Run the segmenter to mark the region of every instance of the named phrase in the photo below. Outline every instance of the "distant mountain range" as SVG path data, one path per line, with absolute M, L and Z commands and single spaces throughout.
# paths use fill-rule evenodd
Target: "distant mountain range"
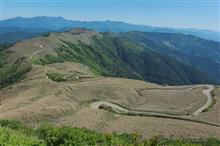
M 175 33 L 180 33 L 193 35 L 202 38 L 216 41 L 220 41 L 220 33 L 218 32 L 208 30 L 192 29 L 182 29 L 163 27 L 156 27 L 144 25 L 136 25 L 123 22 L 115 21 L 93 21 L 89 22 L 85 21 L 79 21 L 67 20 L 61 17 L 53 17 L 37 16 L 39 17 L 27 18 L 18 17 L 2 21 L 0 25 L 0 43 L 9 43 L 14 42 L 20 40 L 31 38 L 35 36 L 41 35 L 54 31 L 58 32 L 65 31 L 75 28 L 83 28 L 92 29 L 101 32 L 126 32 L 133 31 L 152 32 Z

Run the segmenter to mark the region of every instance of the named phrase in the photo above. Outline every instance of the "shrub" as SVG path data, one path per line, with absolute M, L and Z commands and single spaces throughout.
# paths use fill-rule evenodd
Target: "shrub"
M 54 81 L 58 82 L 62 81 L 66 81 L 65 76 L 65 75 L 53 72 L 54 73 L 47 73 L 48 78 Z
M 0 120 L 0 126 L 2 127 L 6 127 L 14 130 L 18 130 L 24 128 L 26 128 L 26 126 L 22 123 L 18 121 L 12 120 Z
M 138 133 L 129 135 L 130 134 L 104 134 L 80 128 L 60 127 L 56 127 L 49 125 L 43 125 L 37 130 L 38 132 L 39 138 L 43 139 L 47 144 L 48 145 L 52 146 L 63 145 L 75 145 L 79 146 L 90 145 L 110 146 L 111 145 L 140 145 L 141 143 L 139 135 L 137 134 Z
M 114 133 L 102 133 L 96 132 L 81 128 L 63 127 L 59 127 L 53 126 L 49 124 L 45 124 L 41 126 L 36 129 L 32 129 L 27 127 L 21 123 L 16 121 L 0 120 L 0 145 L 3 146 L 18 146 L 16 145 L 23 146 L 65 146 L 69 145 L 78 146 L 165 146 L 163 145 L 170 146 L 220 146 L 220 141 L 214 138 L 204 139 L 197 139 L 193 140 L 189 139 L 167 139 L 160 136 L 156 136 L 149 139 L 145 139 L 140 135 L 136 132 L 129 134 L 124 133 L 120 134 Z M 31 131 L 31 134 L 27 133 L 27 130 Z
M 46 146 L 44 142 L 43 141 L 36 138 L 30 137 L 23 134 L 19 132 L 6 128 L 0 127 L 0 145 L 3 146 L 19 146 L 17 145 L 22 146 Z

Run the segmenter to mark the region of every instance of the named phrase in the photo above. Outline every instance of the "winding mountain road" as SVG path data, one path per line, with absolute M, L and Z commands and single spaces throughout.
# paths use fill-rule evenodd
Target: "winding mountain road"
M 214 86 L 212 85 L 206 85 L 206 86 L 208 89 L 203 90 L 203 94 L 207 97 L 207 101 L 203 106 L 196 110 L 193 114 L 193 116 L 197 116 L 203 111 L 211 105 L 212 101 L 212 97 L 211 93 L 214 89 Z
M 127 113 L 131 112 L 138 115 L 142 114 L 145 115 L 153 115 L 149 113 L 152 113 L 156 115 L 169 116 L 173 116 L 171 115 L 162 113 L 158 113 L 142 111 L 138 111 L 125 108 L 117 104 L 111 102 L 105 101 L 97 101 L 95 102 L 90 103 L 90 107 L 93 109 L 98 109 L 102 106 L 105 105 L 109 107 L 115 111 L 117 111 L 117 113 Z M 207 98 L 207 102 L 202 106 L 198 109 L 191 115 L 196 116 L 197 116 L 203 111 L 207 108 L 209 107 L 212 102 L 212 97 L 211 93 L 214 89 L 214 86 L 212 85 L 196 85 L 198 86 L 194 86 L 186 89 L 184 90 L 191 90 L 198 87 L 203 87 L 207 88 L 202 91 L 203 93 Z

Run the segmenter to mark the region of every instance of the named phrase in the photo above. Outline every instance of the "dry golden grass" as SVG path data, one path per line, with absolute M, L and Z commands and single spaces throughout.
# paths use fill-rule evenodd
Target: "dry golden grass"
M 154 110 L 163 112 L 167 112 L 180 113 L 178 114 L 185 113 L 192 114 L 192 112 L 193 112 L 206 102 L 207 99 L 206 98 L 202 93 L 202 89 L 200 88 L 195 89 L 191 92 L 188 91 L 183 89 L 184 90 L 181 90 L 173 88 L 174 89 L 168 90 L 144 90 L 144 92 L 142 92 L 143 100 L 134 108 L 139 109 L 143 109 Z
M 0 100 L 1 104 L 0 119 L 14 119 L 21 120 L 31 125 L 37 125 L 43 122 L 52 122 L 61 125 L 67 125 L 80 127 L 84 127 L 104 132 L 110 132 L 114 131 L 121 132 L 128 132 L 137 131 L 141 134 L 144 134 L 146 137 L 159 134 L 169 137 L 175 135 L 178 137 L 210 137 L 208 136 L 220 137 L 219 133 L 220 129 L 217 127 L 193 122 L 170 119 L 149 117 L 129 116 L 119 116 L 103 110 L 98 109 L 96 110 L 89 107 L 88 103 L 95 100 L 105 100 L 114 102 L 126 107 L 138 110 L 149 110 L 154 111 L 180 114 L 189 112 L 189 114 L 206 102 L 206 97 L 201 94 L 202 88 L 199 87 L 191 90 L 186 90 L 187 86 L 179 87 L 172 87 L 162 86 L 142 81 L 118 78 L 97 77 L 90 72 L 88 67 L 80 64 L 66 62 L 68 63 L 58 63 L 45 66 L 33 65 L 32 71 L 26 75 L 25 79 L 16 84 L 15 84 L 0 91 Z M 79 78 L 62 82 L 55 82 L 50 80 L 46 75 L 47 72 L 56 72 L 64 74 L 77 74 Z M 201 118 L 206 119 L 212 122 L 213 118 L 208 119 L 210 113 L 214 116 L 219 113 L 215 110 L 203 114 Z M 216 89 L 216 96 L 219 96 L 219 89 Z M 209 115 L 205 118 L 205 114 Z
M 126 107 L 137 110 L 157 111 L 161 112 L 177 114 L 185 114 L 189 113 L 190 114 L 193 112 L 206 102 L 207 98 L 202 94 L 202 88 L 198 88 L 191 90 L 183 90 L 175 89 L 175 86 L 171 89 L 163 90 L 153 90 L 150 88 L 162 88 L 164 87 L 154 84 L 152 84 L 141 81 L 124 79 L 114 78 L 97 78 L 96 80 L 84 81 L 76 83 L 68 83 L 68 86 L 72 93 L 80 103 L 95 99 L 100 100 L 104 100 L 114 102 Z
M 102 110 L 92 110 L 87 108 L 83 108 L 77 112 L 73 115 L 64 117 L 55 122 L 58 125 L 66 125 L 76 127 L 87 128 L 98 131 L 110 133 L 114 132 L 125 133 L 131 133 L 135 131 L 147 138 L 154 136 L 159 135 L 172 138 L 176 137 L 178 138 L 182 137 L 187 138 L 196 138 L 213 137 L 220 138 L 220 128 L 198 123 L 186 121 L 170 119 L 151 117 L 128 116 L 122 115 L 116 115 L 106 111 Z

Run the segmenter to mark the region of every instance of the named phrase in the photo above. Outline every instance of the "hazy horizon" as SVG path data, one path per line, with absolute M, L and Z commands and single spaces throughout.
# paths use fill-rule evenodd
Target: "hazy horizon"
M 70 19 L 60 16 L 37 16 L 27 17 L 18 16 L 14 17 L 1 20 L 3 21 L 13 19 L 21 17 L 20 18 L 30 19 L 28 18 L 41 17 L 49 17 L 58 18 L 62 18 L 69 21 L 74 21 L 89 22 L 96 22 L 94 21 L 101 22 L 109 21 L 114 22 L 119 22 L 131 24 L 136 25 L 141 25 L 153 27 L 164 28 L 168 28 L 168 29 L 170 28 L 173 29 L 171 28 L 176 29 L 191 29 L 202 30 L 207 31 L 220 32 L 220 30 L 214 30 L 202 28 L 195 28 L 191 27 L 193 28 L 185 27 L 187 28 L 181 27 L 166 26 L 160 25 L 162 26 L 157 25 L 159 26 L 154 25 L 142 24 L 129 22 L 118 20 L 111 20 L 107 19 L 103 20 L 80 20 Z
M 49 0 L 45 1 L 36 1 L 32 0 L 28 1 L 24 0 L 6 0 L 8 1 L 1 0 L 1 20 L 11 19 L 19 16 L 22 17 L 27 18 L 39 16 L 62 17 L 69 20 L 88 21 L 104 21 L 108 20 L 113 21 L 120 21 L 133 24 L 146 25 L 158 27 L 167 27 L 176 28 L 191 29 L 189 28 L 208 30 L 215 31 L 219 31 L 219 0 L 195 0 L 191 1 L 187 0 L 186 1 L 178 0 L 172 0 L 164 2 L 159 0 L 153 1 L 140 1 L 122 0 L 118 1 L 112 0 L 105 0 L 101 1 L 97 0 L 85 1 L 87 0 L 79 1 L 76 0 L 60 1 Z

